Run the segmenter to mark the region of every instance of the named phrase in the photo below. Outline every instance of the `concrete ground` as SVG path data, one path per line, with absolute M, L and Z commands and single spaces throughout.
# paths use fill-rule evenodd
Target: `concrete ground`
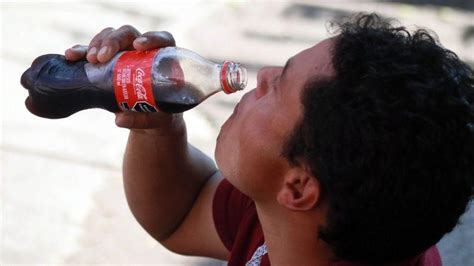
M 27 112 L 23 103 L 27 93 L 19 84 L 20 75 L 36 56 L 47 53 L 61 53 L 67 48 L 77 43 L 87 44 L 94 34 L 107 26 L 118 27 L 124 24 L 134 25 L 142 32 L 153 30 L 167 30 L 173 33 L 179 46 L 189 48 L 216 61 L 230 59 L 244 63 L 249 69 L 249 88 L 254 88 L 256 71 L 263 65 L 282 65 L 288 57 L 328 36 L 325 21 L 357 11 L 377 11 L 400 20 L 404 24 L 425 26 L 437 32 L 443 44 L 470 63 L 474 62 L 473 39 L 468 29 L 474 27 L 473 12 L 455 8 L 375 2 L 335 1 L 330 4 L 319 1 L 241 1 L 227 2 L 196 1 L 192 3 L 150 2 L 116 3 L 105 1 L 97 2 L 63 2 L 27 3 L 1 2 L 2 39 L 1 44 L 1 125 L 2 135 L 0 164 L 1 170 L 0 194 L 2 208 L 0 265 L 28 264 L 35 265 L 121 264 L 194 265 L 222 265 L 220 261 L 180 256 L 167 251 L 146 234 L 134 220 L 125 201 L 121 178 L 121 164 L 128 131 L 114 127 L 114 115 L 102 110 L 87 110 L 62 120 L 49 120 L 36 117 Z M 184 116 L 188 124 L 190 141 L 211 156 L 220 126 L 229 115 L 242 93 L 232 95 L 216 95 Z M 463 216 L 461 225 L 439 243 L 445 266 L 474 265 L 474 209 Z

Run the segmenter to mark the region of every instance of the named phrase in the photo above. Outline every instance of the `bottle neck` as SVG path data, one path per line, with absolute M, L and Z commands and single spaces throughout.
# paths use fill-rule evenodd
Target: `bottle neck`
M 221 66 L 220 75 L 220 80 L 221 88 L 225 93 L 230 94 L 240 90 L 242 90 L 246 87 L 247 81 L 247 74 L 246 69 L 240 66 L 240 64 L 229 61 L 225 61 Z

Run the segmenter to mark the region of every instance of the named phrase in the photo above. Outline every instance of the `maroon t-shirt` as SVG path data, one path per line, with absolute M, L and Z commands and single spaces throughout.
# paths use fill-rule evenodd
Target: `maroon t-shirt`
M 213 216 L 216 229 L 223 243 L 230 253 L 228 265 L 245 265 L 252 257 L 257 250 L 261 251 L 264 243 L 264 236 L 254 203 L 251 199 L 243 194 L 225 179 L 219 185 L 216 191 L 213 202 Z M 398 264 L 400 266 L 442 266 L 441 259 L 435 245 L 414 259 Z M 260 266 L 266 266 L 270 265 L 268 254 L 264 254 L 261 258 Z M 359 266 L 360 264 L 349 262 L 338 262 L 331 265 L 334 266 Z

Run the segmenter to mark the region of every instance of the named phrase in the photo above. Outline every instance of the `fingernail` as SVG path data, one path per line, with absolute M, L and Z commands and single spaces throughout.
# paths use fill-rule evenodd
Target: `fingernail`
M 143 44 L 147 42 L 149 40 L 145 37 L 140 37 L 134 40 L 136 41 L 136 42 L 140 44 Z
M 75 52 L 82 52 L 84 49 L 80 47 L 73 47 L 71 48 L 69 49 Z
M 105 46 L 101 48 L 98 55 L 101 56 L 105 55 L 107 52 L 108 51 L 108 47 L 106 46 Z
M 93 47 L 88 51 L 88 55 L 95 55 L 97 53 L 97 49 L 94 47 Z

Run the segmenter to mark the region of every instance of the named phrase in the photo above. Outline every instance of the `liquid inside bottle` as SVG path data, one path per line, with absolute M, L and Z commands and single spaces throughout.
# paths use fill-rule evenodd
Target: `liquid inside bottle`
M 46 54 L 35 59 L 30 68 L 24 72 L 21 78 L 21 83 L 24 88 L 28 89 L 29 95 L 25 102 L 27 109 L 32 113 L 38 116 L 46 118 L 63 118 L 68 116 L 81 110 L 98 107 L 112 112 L 116 112 L 120 111 L 114 98 L 114 94 L 113 90 L 107 90 L 97 87 L 89 81 L 85 69 L 86 61 L 73 62 L 65 60 L 64 56 L 55 54 Z

